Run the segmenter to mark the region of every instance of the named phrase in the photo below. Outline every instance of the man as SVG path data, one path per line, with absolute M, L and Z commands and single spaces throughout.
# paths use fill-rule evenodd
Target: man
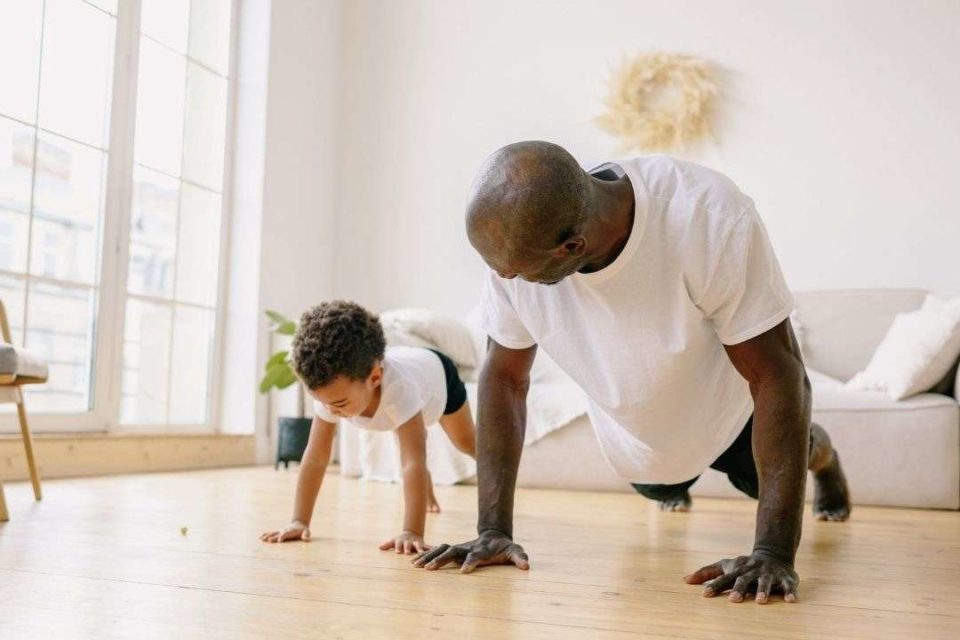
M 484 327 L 489 336 L 487 357 L 480 377 L 478 438 L 479 538 L 459 545 L 443 545 L 415 559 L 416 566 L 434 570 L 455 561 L 464 573 L 492 563 L 529 567 L 523 548 L 513 542 L 512 513 L 516 476 L 522 449 L 529 372 L 538 344 L 587 392 L 593 427 L 608 463 L 640 492 L 670 510 L 685 510 L 691 504 L 687 490 L 708 465 L 725 472 L 737 488 L 759 500 L 754 548 L 749 555 L 718 561 L 686 577 L 688 584 L 705 584 L 705 597 L 731 590 L 730 599 L 738 603 L 751 591 L 762 604 L 776 591 L 795 602 L 799 580 L 792 566 L 800 537 L 806 470 L 813 471 L 816 484 L 814 511 L 820 520 L 846 520 L 850 511 L 846 482 L 826 431 L 810 422 L 811 390 L 789 319 L 794 304 L 755 206 L 728 178 L 702 167 L 663 156 L 641 157 L 586 173 L 563 148 L 544 142 L 520 142 L 495 151 L 482 168 L 467 210 L 467 236 L 490 268 L 484 295 Z

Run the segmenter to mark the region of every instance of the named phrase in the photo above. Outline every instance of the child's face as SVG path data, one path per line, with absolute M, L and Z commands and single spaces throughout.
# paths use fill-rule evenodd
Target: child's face
M 383 373 L 382 365 L 377 363 L 367 378 L 362 380 L 355 380 L 343 375 L 339 376 L 326 385 L 310 390 L 310 395 L 316 400 L 320 401 L 330 412 L 339 417 L 354 417 L 364 412 L 372 403 L 377 389 L 381 384 Z

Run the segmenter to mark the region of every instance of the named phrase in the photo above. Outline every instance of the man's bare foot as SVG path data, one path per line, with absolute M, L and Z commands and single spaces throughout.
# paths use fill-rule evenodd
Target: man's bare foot
M 429 486 L 428 502 L 427 507 L 428 513 L 440 513 L 441 509 L 434 492 L 434 489 L 432 483 Z
M 678 512 L 688 512 L 692 505 L 692 500 L 689 494 L 686 490 L 682 495 L 665 500 L 658 501 L 659 507 L 661 511 Z
M 844 521 L 848 519 L 852 508 L 850 503 L 848 485 L 844 474 L 842 470 L 837 452 L 833 449 L 833 456 L 831 462 L 822 469 L 814 474 L 815 484 L 815 494 L 813 506 L 813 513 L 818 521 Z

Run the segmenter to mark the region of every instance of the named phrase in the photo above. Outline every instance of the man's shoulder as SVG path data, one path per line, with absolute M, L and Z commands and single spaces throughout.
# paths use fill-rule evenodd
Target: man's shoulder
M 694 162 L 662 154 L 635 157 L 622 161 L 627 167 L 629 172 L 640 177 L 649 196 L 681 208 L 704 210 L 719 215 L 726 213 L 740 214 L 752 202 L 731 178 L 719 171 Z

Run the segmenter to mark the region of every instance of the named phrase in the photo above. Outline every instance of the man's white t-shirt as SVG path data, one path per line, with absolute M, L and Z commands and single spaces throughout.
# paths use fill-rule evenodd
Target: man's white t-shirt
M 589 396 L 589 414 L 603 454 L 616 473 L 634 483 L 672 484 L 687 481 L 702 473 L 739 436 L 754 408 L 747 381 L 736 371 L 723 347 L 745 341 L 774 327 L 789 316 L 794 303 L 754 203 L 723 175 L 695 164 L 659 155 L 642 157 L 607 166 L 631 179 L 636 201 L 633 226 L 626 245 L 614 262 L 598 272 L 573 275 L 554 285 L 536 284 L 517 278 L 506 280 L 489 269 L 484 291 L 482 323 L 489 337 L 507 348 L 522 349 L 538 344 Z
M 434 352 L 423 348 L 397 346 L 387 348 L 382 363 L 381 400 L 373 417 L 356 416 L 346 419 L 357 428 L 378 431 L 391 431 L 398 428 L 421 411 L 426 426 L 436 423 L 442 415 L 447 401 L 446 377 L 440 359 Z M 321 403 L 314 401 L 314 408 L 316 415 L 327 422 L 336 423 L 339 419 Z

